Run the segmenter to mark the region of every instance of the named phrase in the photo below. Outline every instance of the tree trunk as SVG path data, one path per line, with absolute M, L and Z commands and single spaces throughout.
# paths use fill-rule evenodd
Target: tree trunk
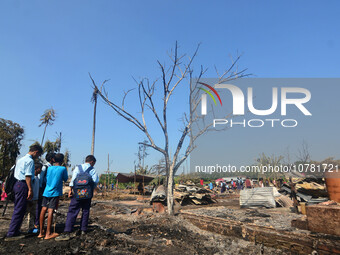
M 44 139 L 47 126 L 47 123 L 45 126 L 43 135 L 41 145 L 43 148 L 43 143 Z
M 94 155 L 94 150 L 95 140 L 95 136 L 96 120 L 96 115 L 97 99 L 97 94 L 94 99 L 94 107 L 93 128 L 92 138 L 91 151 L 91 155 Z
M 2 147 L 4 147 L 4 151 L 2 157 L 3 155 L 2 160 L 2 175 L 0 175 L 0 176 L 4 177 L 7 176 L 8 172 L 7 174 L 5 169 L 6 167 L 7 148 L 6 144 L 5 146 Z
M 173 194 L 174 184 L 174 179 L 173 170 L 174 169 L 170 168 L 169 171 L 167 187 L 167 204 L 168 214 L 170 215 L 174 215 L 174 198 Z

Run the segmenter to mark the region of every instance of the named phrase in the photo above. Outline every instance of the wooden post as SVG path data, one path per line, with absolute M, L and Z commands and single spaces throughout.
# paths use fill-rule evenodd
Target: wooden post
M 108 185 L 108 189 L 110 189 L 110 188 L 109 185 L 110 187 L 110 183 L 109 170 L 109 152 L 108 154 L 108 164 L 107 173 Z
M 144 174 L 143 176 L 143 191 L 142 192 L 143 202 L 144 204 Z
M 133 192 L 135 195 L 136 187 L 136 164 L 134 167 L 134 192 Z

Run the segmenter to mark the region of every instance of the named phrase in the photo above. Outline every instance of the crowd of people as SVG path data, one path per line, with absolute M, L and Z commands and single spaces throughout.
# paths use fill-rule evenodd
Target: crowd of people
M 242 178 L 238 177 L 235 179 L 231 179 L 228 183 L 226 180 L 220 181 L 217 183 L 214 181 L 210 181 L 209 185 L 208 186 L 210 190 L 216 189 L 215 188 L 215 187 L 219 188 L 221 193 L 231 190 L 235 191 L 236 190 L 241 190 L 245 188 L 252 188 L 253 186 L 253 185 L 250 179 L 248 178 L 244 181 Z
M 250 189 L 256 187 L 267 187 L 272 186 L 276 187 L 278 186 L 282 186 L 283 181 L 284 180 L 280 179 L 277 181 L 274 179 L 268 179 L 259 178 L 258 182 L 255 184 L 251 179 L 247 177 L 244 179 L 240 177 L 236 177 L 235 179 L 231 179 L 230 181 L 226 181 L 226 180 L 215 182 L 217 181 L 211 181 L 208 185 L 209 189 L 212 190 L 218 189 L 221 193 L 223 193 L 230 190 L 235 191 L 239 191 L 245 189 Z M 201 185 L 203 185 L 203 180 L 200 181 Z
M 14 199 L 14 208 L 11 220 L 5 241 L 17 240 L 26 237 L 20 231 L 24 219 L 26 214 L 28 221 L 28 234 L 37 234 L 39 238 L 50 239 L 54 238 L 58 241 L 70 239 L 70 235 L 80 210 L 82 210 L 81 224 L 80 229 L 82 235 L 87 234 L 92 195 L 94 189 L 99 182 L 99 178 L 94 166 L 96 162 L 96 158 L 92 155 L 86 156 L 85 163 L 75 167 L 69 184 L 70 188 L 68 195 L 71 199 L 68 210 L 64 231 L 61 235 L 52 231 L 53 213 L 58 209 L 59 199 L 63 194 L 63 183 L 67 182 L 68 178 L 67 168 L 63 165 L 64 155 L 60 153 L 49 153 L 45 156 L 46 164 L 39 163 L 39 159 L 43 152 L 42 146 L 35 144 L 30 147 L 28 153 L 17 161 L 14 170 L 15 183 L 13 187 Z M 45 218 L 47 212 L 47 229 L 44 228 Z

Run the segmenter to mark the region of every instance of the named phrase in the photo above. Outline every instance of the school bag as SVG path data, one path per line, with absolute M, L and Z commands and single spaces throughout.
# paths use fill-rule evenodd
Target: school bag
M 93 183 L 92 176 L 88 173 L 94 168 L 91 166 L 85 171 L 83 170 L 81 165 L 78 166 L 79 172 L 74 180 L 73 187 L 76 200 L 78 200 L 91 199 L 93 195 L 94 181 Z
M 14 184 L 18 181 L 17 180 L 14 176 L 15 168 L 16 165 L 14 165 L 10 170 L 6 178 L 5 183 L 5 191 L 7 195 L 7 199 L 14 201 L 14 198 L 15 196 L 13 188 L 14 188 Z

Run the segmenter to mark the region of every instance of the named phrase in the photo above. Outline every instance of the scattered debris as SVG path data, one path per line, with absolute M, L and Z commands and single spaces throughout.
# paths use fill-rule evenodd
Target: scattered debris
M 151 200 L 150 198 L 151 205 L 154 202 L 160 202 L 162 203 L 166 201 L 166 191 L 164 186 L 162 185 L 159 186 L 155 189 L 153 191 L 151 195 Z
M 246 215 L 252 217 L 271 217 L 271 215 L 263 213 L 258 212 L 258 210 L 254 209 L 252 210 L 247 210 L 245 214 Z
M 275 201 L 282 207 L 286 207 L 288 208 L 293 207 L 293 202 L 288 196 L 284 195 L 279 195 L 281 196 L 275 197 Z
M 327 206 L 334 205 L 338 205 L 338 203 L 332 200 L 328 200 L 330 201 L 323 202 L 317 205 L 323 205 Z
M 310 195 L 315 198 L 318 197 L 327 197 L 328 195 L 324 185 L 322 185 L 316 182 L 310 181 L 312 182 L 308 182 L 304 180 L 297 183 L 296 186 L 297 191 L 306 195 Z
M 315 179 L 301 178 L 296 180 L 295 179 L 296 183 L 295 187 L 297 191 L 296 196 L 297 194 L 297 199 L 301 202 L 305 202 L 309 205 L 316 204 L 318 204 L 322 202 L 328 201 L 328 195 L 324 185 L 323 186 L 322 181 L 318 180 L 318 181 L 322 183 L 315 182 L 317 181 Z M 291 192 L 291 187 L 287 184 L 283 184 L 279 192 L 282 194 L 290 196 Z
M 176 187 L 174 193 L 174 199 L 181 205 L 195 204 L 196 205 L 205 205 L 209 204 L 216 203 L 216 200 L 213 199 L 210 194 L 212 192 L 204 188 L 199 187 L 195 185 L 176 185 Z

